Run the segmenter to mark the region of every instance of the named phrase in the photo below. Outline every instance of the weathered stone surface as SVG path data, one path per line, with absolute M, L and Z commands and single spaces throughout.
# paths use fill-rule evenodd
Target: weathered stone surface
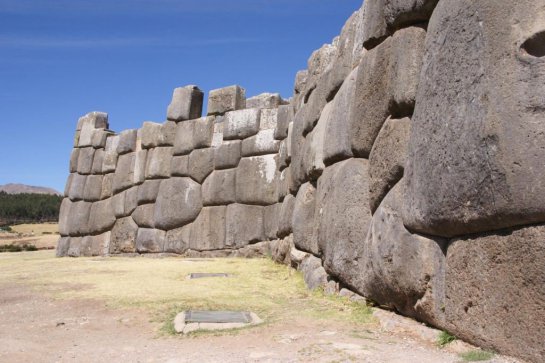
M 269 205 L 278 202 L 277 187 L 277 163 L 275 155 L 260 156 L 244 158 L 240 161 L 236 174 L 236 199 L 238 203 L 247 204 Z
M 295 205 L 296 199 L 292 194 L 288 194 L 284 199 L 281 206 L 280 211 L 279 220 L 278 235 L 277 233 L 278 238 L 283 238 L 291 234 L 293 229 L 292 218 Z
M 70 173 L 74 173 L 77 172 L 77 167 L 79 155 L 80 148 L 74 148 L 71 153 L 70 159 L 69 170 Z
M 56 257 L 64 257 L 68 255 L 68 251 L 70 246 L 70 237 L 60 237 L 57 243 L 56 250 Z
M 160 145 L 163 138 L 162 132 L 163 130 L 162 124 L 153 122 L 144 122 L 141 131 L 141 144 L 144 149 L 154 148 Z
M 133 176 L 133 184 L 136 185 L 143 183 L 145 179 L 147 168 L 147 162 L 148 154 L 151 152 L 147 150 L 140 150 L 135 153 L 134 167 Z M 168 152 L 164 153 L 168 155 Z
M 124 191 L 119 193 L 112 196 L 112 205 L 115 217 L 119 219 L 119 218 L 128 216 L 129 214 L 125 213 L 125 203 L 126 191 Z
M 361 159 L 349 159 L 336 164 L 326 169 L 318 181 L 316 197 L 316 221 L 318 242 L 324 261 L 324 267 L 329 274 L 336 276 L 347 285 L 352 286 L 359 278 L 358 271 L 358 261 L 362 255 L 371 218 L 368 195 L 368 161 Z
M 260 123 L 261 109 L 247 109 L 229 112 L 225 116 L 223 134 L 224 140 L 243 139 L 255 135 L 259 131 Z
M 92 203 L 82 201 L 71 203 L 70 211 L 70 215 L 68 223 L 68 228 L 70 236 L 81 236 L 89 234 L 89 219 L 91 208 Z
M 215 117 L 204 117 L 194 121 L 193 136 L 193 148 L 197 149 L 200 148 L 206 148 L 211 147 L 214 131 Z
M 74 177 L 75 173 L 70 173 L 67 179 L 64 190 L 63 196 L 65 197 L 69 197 L 72 181 Z
M 371 151 L 369 163 L 370 188 L 369 195 L 371 212 L 374 213 L 385 196 L 394 185 L 402 178 L 408 151 L 408 141 L 410 129 L 410 118 L 398 119 L 394 119 L 388 118 L 383 126 Z
M 189 248 L 193 250 L 201 251 L 212 250 L 216 250 L 225 248 L 226 227 L 226 213 L 227 207 L 223 206 L 217 206 L 215 207 L 204 207 L 197 218 L 192 224 L 190 237 Z
M 214 118 L 214 130 L 212 138 L 212 142 L 211 147 L 216 148 L 220 147 L 222 145 L 223 141 L 223 129 L 225 116 L 218 116 Z
M 81 253 L 80 249 L 82 240 L 84 238 L 80 237 L 70 237 L 70 243 L 67 251 L 66 256 L 73 257 L 79 257 Z
M 92 135 L 91 142 L 91 146 L 96 149 L 104 148 L 106 144 L 106 141 L 108 137 L 113 132 L 103 130 L 101 129 L 96 129 L 98 130 L 94 130 Z
M 93 162 L 95 151 L 95 149 L 91 147 L 86 147 L 80 149 L 78 156 L 77 169 L 78 174 L 90 174 L 92 170 Z
M 122 131 L 119 135 L 119 141 L 117 145 L 116 151 L 118 155 L 124 154 L 136 151 L 138 130 L 134 129 L 129 129 L 131 130 L 126 130 Z
M 93 174 L 102 174 L 102 169 L 104 158 L 104 153 L 105 155 L 104 149 L 96 149 L 95 152 L 92 165 L 91 172 Z
M 496 229 L 545 221 L 545 191 L 543 160 L 545 152 L 541 145 L 545 144 L 545 126 L 542 122 L 545 108 L 545 98 L 543 58 L 531 54 L 533 49 L 525 49 L 526 40 L 535 36 L 545 12 L 534 0 L 505 4 L 488 0 L 479 2 L 461 1 L 439 3 L 430 22 L 424 61 L 425 67 L 419 89 L 417 106 L 414 114 L 406 173 L 408 186 L 403 217 L 405 224 L 411 229 L 432 235 L 451 236 Z
M 176 122 L 195 119 L 201 117 L 202 113 L 204 94 L 196 85 L 189 85 L 187 86 L 174 89 L 172 99 L 167 110 L 167 119 L 171 121 L 176 121 Z
M 202 186 L 203 205 L 207 206 L 212 205 L 226 205 L 235 202 L 236 198 L 236 169 L 230 169 L 228 170 L 219 170 L 213 171 L 211 175 L 206 179 Z
M 256 96 L 246 99 L 246 108 L 277 108 L 281 105 L 285 103 L 285 102 L 282 98 L 279 93 L 263 93 Z
M 138 205 L 150 203 L 154 203 L 156 200 L 161 182 L 163 181 L 159 179 L 155 180 L 147 180 L 142 184 L 138 188 L 138 195 L 137 200 Z
M 324 160 L 324 147 L 326 136 L 326 130 L 329 120 L 331 111 L 332 103 L 328 103 L 324 108 L 317 124 L 311 132 L 307 135 L 303 151 L 303 166 L 306 180 L 317 180 L 322 173 L 325 167 Z
M 83 237 L 80 241 L 79 248 L 79 252 L 78 256 L 85 256 L 89 257 L 94 256 L 103 256 L 108 254 L 111 232 L 106 232 L 100 235 L 88 236 Z
M 278 200 L 281 203 L 290 192 L 291 170 L 288 166 L 288 168 L 283 169 L 279 174 L 277 186 Z
M 175 138 L 177 133 L 177 126 L 176 122 L 171 121 L 167 121 L 162 124 L 161 131 L 161 138 L 159 139 L 158 146 L 173 146 L 175 142 Z
M 371 222 L 364 249 L 363 257 L 359 261 L 359 278 L 354 285 L 358 292 L 368 298 L 381 304 L 393 306 L 398 311 L 405 315 L 440 326 L 444 325 L 444 306 L 445 290 L 444 286 L 445 274 L 445 260 L 446 240 L 432 239 L 409 232 L 403 225 L 401 214 L 404 186 L 402 180 L 388 194 L 376 211 Z
M 294 205 L 292 217 L 293 239 L 296 248 L 317 255 L 319 254 L 317 238 L 314 232 L 315 230 L 315 223 L 314 219 L 316 199 L 316 189 L 312 184 L 307 182 L 300 187 Z
M 291 240 L 289 236 L 284 239 L 276 240 L 270 242 L 270 252 L 271 256 L 275 262 L 282 263 L 280 264 L 290 265 L 290 242 Z
M 234 140 L 232 141 L 224 141 L 218 148 L 214 149 L 214 167 L 216 170 L 221 169 L 236 168 L 238 165 L 241 158 L 241 146 L 242 142 L 239 140 Z
M 188 154 L 195 148 L 194 145 L 193 137 L 195 125 L 195 120 L 192 120 L 183 122 L 177 124 L 177 128 L 174 143 L 173 155 L 184 155 Z
M 108 117 L 107 113 L 97 111 L 93 111 L 79 118 L 77 126 L 77 130 L 82 130 L 86 126 L 90 126 L 97 129 L 109 129 Z
M 59 214 L 59 234 L 62 236 L 69 236 L 71 231 L 71 220 L 72 216 L 70 211 L 73 203 L 68 198 L 64 198 L 61 203 Z
M 146 170 L 145 175 L 146 179 L 167 178 L 171 176 L 171 163 L 173 148 L 171 147 L 158 147 L 148 151 L 146 166 Z
M 131 216 L 135 222 L 139 227 L 150 228 L 155 228 L 154 212 L 155 213 L 155 204 L 145 204 L 143 205 L 139 205 L 133 212 Z
M 311 255 L 307 255 L 302 261 L 298 269 L 302 272 L 305 283 L 310 290 L 313 290 L 322 287 L 326 287 L 328 280 L 328 276 L 325 270 L 322 266 L 322 261 L 318 258 Z
M 290 148 L 288 148 L 288 154 L 291 155 L 291 160 L 290 164 L 292 181 L 291 183 L 294 187 L 296 192 L 300 185 L 305 182 L 305 172 L 303 163 L 304 157 L 304 146 L 305 142 L 304 131 L 304 123 L 305 113 L 307 109 L 305 105 L 296 113 L 293 125 L 289 132 L 289 138 Z
M 196 181 L 201 184 L 206 178 L 214 169 L 214 149 L 209 148 L 207 149 L 201 149 L 193 150 L 189 156 L 188 168 L 189 176 Z
M 138 227 L 131 217 L 127 217 L 125 218 L 119 219 L 116 221 L 111 233 L 110 252 L 111 254 L 126 253 L 134 253 L 136 250 L 136 236 L 138 229 Z
M 541 338 L 545 332 L 545 321 L 542 314 L 545 309 L 545 275 L 543 271 L 545 251 L 545 226 L 539 225 L 483 235 L 457 239 L 450 244 L 447 254 L 446 289 L 445 309 L 447 322 L 446 329 L 460 338 L 502 353 L 517 356 L 532 362 L 541 362 L 545 356 L 545 347 Z M 506 13 L 504 19 L 509 19 Z
M 189 176 L 189 155 L 182 155 L 180 156 L 174 156 L 171 161 L 171 175 L 174 176 Z
M 422 62 L 426 32 L 422 28 L 412 27 L 398 31 L 373 50 L 366 53 L 359 68 L 356 81 L 355 95 L 350 114 L 351 145 L 354 155 L 367 158 L 378 134 L 388 116 L 403 117 L 412 114 Z
M 113 196 L 113 185 L 114 175 L 115 174 L 112 173 L 104 175 L 102 183 L 102 188 L 100 198 L 102 200 L 109 198 Z
M 277 123 L 275 129 L 274 135 L 275 139 L 280 140 L 284 140 L 288 135 L 288 129 L 290 122 L 292 122 L 295 115 L 294 108 L 292 105 L 283 105 L 278 108 L 277 115 Z
M 138 204 L 138 188 L 139 187 L 135 186 L 125 191 L 124 206 L 125 215 L 130 215 L 136 208 Z
M 263 224 L 263 207 L 254 205 L 232 204 L 227 206 L 226 219 L 226 246 L 230 248 L 239 248 L 252 243 L 263 241 L 265 240 Z
M 91 202 L 100 200 L 101 196 L 103 180 L 103 175 L 90 175 L 86 177 L 84 193 L 83 198 L 86 201 L 91 201 Z
M 278 166 L 280 172 L 289 166 L 290 160 L 288 157 L 287 152 L 287 144 L 288 146 L 287 140 L 281 140 L 280 145 L 278 153 L 279 164 Z
M 114 193 L 118 193 L 134 185 L 134 169 L 135 165 L 136 153 L 130 153 L 119 156 L 117 166 L 115 170 L 114 182 L 113 187 Z
M 264 234 L 267 240 L 275 240 L 277 237 L 279 225 L 279 212 L 280 214 L 282 203 L 278 203 L 276 204 L 264 207 L 263 214 L 264 212 Z
M 276 109 L 263 109 L 261 110 L 259 127 L 260 130 L 273 130 L 276 128 L 278 115 L 278 110 Z
M 72 179 L 70 185 L 70 189 L 68 195 L 69 199 L 73 201 L 83 200 L 84 199 L 85 191 L 85 187 L 87 176 L 88 175 L 81 175 L 76 173 L 72 175 Z
M 202 208 L 201 187 L 189 178 L 180 178 L 176 177 L 163 181 L 160 186 L 155 208 L 155 227 L 164 230 L 175 229 L 195 220 Z
M 240 110 L 246 108 L 246 102 L 245 89 L 239 86 L 236 85 L 210 91 L 208 101 L 208 105 L 207 109 L 208 115 L 220 115 L 230 111 Z
M 136 251 L 140 253 L 158 253 L 163 252 L 166 232 L 161 230 L 146 228 L 139 228 L 137 233 L 136 242 Z
M 93 203 L 91 207 L 89 221 L 89 230 L 91 234 L 98 234 L 110 231 L 116 221 L 113 208 L 111 203 L 111 199 L 107 199 L 105 200 Z
M 270 154 L 274 154 L 278 153 L 280 145 L 279 141 L 274 139 L 274 129 L 268 129 L 259 131 L 256 135 L 249 137 L 242 141 L 242 147 L 241 151 L 243 157 L 248 156 L 256 156 Z
M 113 172 L 116 170 L 117 160 L 118 158 L 117 149 L 120 139 L 120 135 L 118 135 L 108 137 L 106 142 L 105 153 L 103 161 L 102 172 L 107 173 Z
M 164 246 L 164 252 L 169 253 L 182 254 L 186 252 L 189 247 L 191 228 L 192 224 L 188 224 L 180 228 L 168 231 L 166 234 Z

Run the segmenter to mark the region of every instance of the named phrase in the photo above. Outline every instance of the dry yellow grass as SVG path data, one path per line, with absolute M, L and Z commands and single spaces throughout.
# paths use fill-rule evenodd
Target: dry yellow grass
M 44 234 L 44 232 L 50 234 L 58 234 L 58 223 L 44 223 L 40 224 L 24 224 L 16 225 L 12 226 L 12 231 L 23 234 L 29 234 L 34 233 L 36 236 Z
M 85 298 L 105 300 L 111 307 L 139 307 L 149 311 L 160 320 L 168 322 L 175 312 L 189 309 L 248 310 L 256 312 L 268 322 L 285 321 L 302 315 L 317 318 L 324 318 L 363 323 L 370 321 L 370 312 L 367 307 L 336 297 L 325 297 L 322 293 L 311 292 L 306 289 L 301 275 L 286 266 L 277 264 L 268 259 L 229 259 L 131 258 L 118 257 L 108 258 L 55 258 L 53 251 L 0 254 L 0 280 L 4 283 L 22 283 L 58 298 Z M 189 280 L 186 276 L 195 272 L 211 272 L 232 274 L 231 278 L 209 278 Z

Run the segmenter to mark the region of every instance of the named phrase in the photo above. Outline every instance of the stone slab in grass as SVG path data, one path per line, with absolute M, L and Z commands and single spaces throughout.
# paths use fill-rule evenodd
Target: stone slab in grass
M 226 278 L 231 276 L 230 275 L 225 273 L 192 273 L 188 275 L 188 279 L 192 279 L 209 278 L 213 278 L 222 277 Z
M 195 331 L 218 330 L 225 330 L 245 327 L 259 324 L 263 322 L 255 313 L 251 312 L 225 311 L 185 311 L 178 314 L 174 320 L 174 328 L 177 333 L 187 334 Z

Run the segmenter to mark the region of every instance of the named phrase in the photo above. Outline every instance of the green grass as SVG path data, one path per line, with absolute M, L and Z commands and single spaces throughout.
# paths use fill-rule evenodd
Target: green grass
M 326 296 L 321 292 L 311 292 L 306 288 L 301 274 L 286 266 L 277 264 L 268 259 L 204 259 L 124 257 L 100 258 L 54 258 L 54 251 L 41 251 L 28 254 L 19 253 L 0 255 L 0 282 L 5 283 L 26 284 L 34 289 L 59 299 L 95 299 L 103 301 L 112 308 L 136 308 L 145 310 L 160 327 L 160 333 L 174 335 L 173 319 L 176 314 L 185 310 L 232 310 L 253 311 L 268 324 L 306 318 L 344 322 L 358 325 L 373 323 L 371 309 L 364 305 L 352 302 L 345 298 Z M 227 278 L 207 278 L 191 280 L 185 279 L 189 274 L 198 272 L 227 273 L 233 277 Z
M 28 244 L 18 245 L 10 244 L 8 245 L 0 245 L 0 253 L 5 252 L 13 252 L 32 251 L 37 251 L 37 250 L 36 246 Z
M 493 358 L 495 354 L 493 352 L 481 350 L 474 350 L 469 352 L 461 353 L 459 354 L 460 358 L 461 358 L 466 362 L 485 361 L 489 360 Z
M 456 340 L 457 338 L 446 331 L 442 331 L 439 335 L 437 339 L 437 345 L 441 347 L 443 347 Z

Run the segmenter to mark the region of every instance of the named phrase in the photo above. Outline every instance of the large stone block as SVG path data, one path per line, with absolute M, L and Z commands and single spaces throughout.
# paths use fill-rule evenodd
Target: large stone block
M 357 291 L 367 298 L 384 305 L 393 307 L 400 313 L 437 326 L 444 326 L 444 307 L 445 291 L 444 287 L 445 273 L 445 260 L 446 240 L 432 239 L 409 232 L 403 225 L 401 217 L 401 209 L 403 201 L 403 180 L 388 193 L 376 211 L 371 222 L 364 248 L 363 258 L 359 260 L 359 278 L 355 284 Z
M 326 132 L 327 136 L 324 143 L 324 161 L 325 165 L 330 165 L 336 162 L 350 158 L 353 156 L 351 145 L 350 114 L 354 100 L 356 87 L 356 79 L 359 68 L 355 68 L 348 76 L 333 100 L 329 118 L 326 124 Z
M 83 130 L 84 126 L 89 126 L 96 129 L 109 129 L 108 114 L 106 113 L 97 111 L 93 111 L 79 118 L 77 126 L 77 130 Z
M 284 140 L 288 135 L 288 129 L 290 122 L 292 122 L 295 115 L 294 108 L 292 105 L 283 105 L 278 108 L 277 119 L 277 123 L 275 129 L 274 135 L 275 139 L 280 140 Z
M 171 164 L 171 176 L 189 176 L 189 155 L 179 155 L 181 156 L 176 156 L 172 157 Z
M 219 170 L 213 171 L 211 175 L 206 179 L 202 186 L 203 205 L 224 205 L 234 203 L 236 199 L 236 169 L 230 169 L 228 170 Z
M 167 178 L 171 176 L 171 163 L 173 148 L 171 147 L 158 147 L 148 151 L 145 176 L 147 180 L 148 179 Z
M 134 185 L 134 172 L 136 156 L 136 153 L 130 153 L 119 156 L 114 178 L 113 189 L 116 194 Z
M 109 174 L 104 175 L 102 183 L 102 186 L 100 198 L 102 200 L 109 198 L 113 196 L 113 182 L 115 174 L 111 173 Z
M 138 227 L 131 217 L 125 217 L 127 218 L 118 219 L 115 223 L 113 228 L 111 232 L 110 253 L 112 254 L 125 253 L 134 253 L 136 250 L 136 236 L 138 229 Z
M 249 244 L 263 241 L 265 240 L 263 222 L 263 207 L 254 205 L 232 204 L 227 206 L 226 219 L 226 246 L 229 248 L 240 248 Z
M 69 170 L 70 173 L 74 173 L 77 172 L 77 166 L 79 157 L 79 153 L 80 149 L 78 148 L 74 148 L 71 153 L 70 159 Z
M 293 224 L 292 224 L 294 208 L 295 207 L 296 197 L 289 193 L 284 199 L 281 206 L 280 211 L 278 232 L 277 234 L 278 238 L 283 238 L 291 234 L 293 230 Z
M 91 142 L 91 146 L 96 149 L 104 149 L 107 139 L 113 132 L 104 130 L 102 129 L 96 129 L 98 130 L 94 130 L 92 135 Z
M 542 337 L 545 332 L 545 320 L 542 315 L 545 310 L 545 276 L 543 269 L 545 262 L 545 225 L 540 225 L 493 233 L 456 239 L 449 245 L 447 255 L 445 312 L 447 321 L 446 328 L 453 334 L 462 339 L 503 354 L 512 355 L 534 362 L 542 362 L 545 357 L 545 348 Z M 507 14 L 503 14 L 505 19 L 509 19 Z
M 207 111 L 209 115 L 220 115 L 230 111 L 240 110 L 246 108 L 246 102 L 245 89 L 235 85 L 219 89 L 211 90 L 209 94 Z
M 290 162 L 290 158 L 288 157 L 287 148 L 288 143 L 287 140 L 282 140 L 280 143 L 278 154 L 279 163 L 278 167 L 280 172 L 281 171 L 288 167 Z
M 154 203 L 157 197 L 160 185 L 162 181 L 160 178 L 155 180 L 147 180 L 142 184 L 138 188 L 138 205 L 150 203 Z
M 401 117 L 410 115 L 413 110 L 422 62 L 426 32 L 422 28 L 412 27 L 397 32 L 377 47 L 366 53 L 359 68 L 356 80 L 355 96 L 350 113 L 351 144 L 354 155 L 361 157 L 368 158 L 372 147 L 377 136 L 388 116 Z
M 171 121 L 167 121 L 162 124 L 161 133 L 161 138 L 159 139 L 158 146 L 173 146 L 175 142 L 175 138 L 177 133 L 177 126 L 176 122 Z
M 125 154 L 131 152 L 135 152 L 137 147 L 137 138 L 138 130 L 134 129 L 129 129 L 131 130 L 126 130 L 122 131 L 119 135 L 119 141 L 116 150 L 118 155 Z
M 249 137 L 242 141 L 242 147 L 241 151 L 243 156 L 256 156 L 270 154 L 275 154 L 279 152 L 280 142 L 274 138 L 274 129 L 266 129 L 258 132 L 256 135 Z
M 165 238 L 164 248 L 164 252 L 167 253 L 182 254 L 186 252 L 189 247 L 191 229 L 192 223 L 184 226 L 167 232 Z
M 177 177 L 163 181 L 160 186 L 155 208 L 155 227 L 164 230 L 175 229 L 195 220 L 202 208 L 201 186 L 196 183 L 189 178 L 178 178 Z
M 286 196 L 290 193 L 291 169 L 289 167 L 284 169 L 279 173 L 277 186 L 278 200 L 279 202 L 283 201 Z
M 262 109 L 261 111 L 259 128 L 261 129 L 259 130 L 273 130 L 276 128 L 278 115 L 278 109 Z
M 204 94 L 196 85 L 189 85 L 187 86 L 174 89 L 172 99 L 167 110 L 167 119 L 176 122 L 195 119 L 201 117 L 202 113 Z
M 476 2 L 466 1 L 439 2 L 429 25 L 423 69 L 413 120 L 406 173 L 408 186 L 403 217 L 405 224 L 411 229 L 432 235 L 453 236 L 545 221 L 545 183 L 543 161 L 545 154 L 545 126 L 542 121 L 545 114 L 545 69 L 539 48 L 533 48 L 535 38 L 541 45 L 543 38 L 542 27 L 545 11 L 539 2 L 527 0 L 515 3 L 503 3 L 488 0 Z
M 216 170 L 221 169 L 236 168 L 238 165 L 241 158 L 241 146 L 242 142 L 239 140 L 234 140 L 232 141 L 224 141 L 219 147 L 214 149 L 214 167 Z
M 68 229 L 71 236 L 81 236 L 89 234 L 89 220 L 91 209 L 92 203 L 82 201 L 71 203 L 70 211 L 70 215 L 68 221 Z
M 69 199 L 73 201 L 83 200 L 85 195 L 85 187 L 87 176 L 88 175 L 82 175 L 75 173 L 77 174 L 73 174 L 72 179 L 70 185 L 70 189 L 68 195 Z
M 91 147 L 86 147 L 80 149 L 78 156 L 77 169 L 78 174 L 91 174 L 93 163 L 95 153 L 95 149 Z
M 195 120 L 193 130 L 193 148 L 197 149 L 200 148 L 208 148 L 212 146 L 212 143 L 214 131 L 215 117 L 204 117 Z
M 163 252 L 166 232 L 160 230 L 148 228 L 139 228 L 137 233 L 136 242 L 136 251 L 139 253 L 158 253 Z
M 189 248 L 193 250 L 200 251 L 216 250 L 225 248 L 226 224 L 226 211 L 227 207 L 223 206 L 218 206 L 214 207 L 204 207 L 197 218 L 192 224 L 190 237 Z
M 113 207 L 111 203 L 111 199 L 107 199 L 105 200 L 93 203 L 91 207 L 89 219 L 89 232 L 94 235 L 109 231 L 113 226 L 116 221 L 116 216 L 115 218 Z
M 124 207 L 125 213 L 126 215 L 130 215 L 136 208 L 138 204 L 138 188 L 139 187 L 135 186 L 125 191 Z
M 117 152 L 117 148 L 120 140 L 119 134 L 114 136 L 109 136 L 106 142 L 105 152 L 103 160 L 102 171 L 104 173 L 110 173 L 115 171 L 116 169 L 118 156 Z
M 137 225 L 142 228 L 154 228 L 155 226 L 154 214 L 155 210 L 155 204 L 145 204 L 137 207 L 133 212 L 131 216 Z
M 91 172 L 93 174 L 103 174 L 102 170 L 104 158 L 104 153 L 105 155 L 104 149 L 96 149 L 95 152 L 92 165 Z
M 63 196 L 65 197 L 69 197 L 70 193 L 70 192 L 72 181 L 74 177 L 75 173 L 70 173 L 67 179 L 64 190 Z
M 64 198 L 61 203 L 59 214 L 59 234 L 62 236 L 69 236 L 71 231 L 71 207 L 73 203 L 68 198 Z
M 285 102 L 282 98 L 279 93 L 263 93 L 256 96 L 246 99 L 246 108 L 277 108 L 281 105 L 285 103 Z
M 214 169 L 214 149 L 210 148 L 206 149 L 199 149 L 193 150 L 189 156 L 188 169 L 189 176 L 200 184 L 201 184 Z
M 112 205 L 114 212 L 114 214 L 118 219 L 124 217 L 128 216 L 130 214 L 125 213 L 125 203 L 126 191 L 124 191 L 119 193 L 112 196 Z
M 382 200 L 393 186 L 402 178 L 408 151 L 408 143 L 410 128 L 410 118 L 398 119 L 388 119 L 383 126 L 371 151 L 369 163 L 370 189 L 369 194 L 371 212 L 375 212 Z
M 70 237 L 70 241 L 67 252 L 66 251 L 66 256 L 73 257 L 79 257 L 81 254 L 81 249 L 80 251 L 81 243 L 83 238 L 81 237 Z
M 259 131 L 260 123 L 261 109 L 247 109 L 229 112 L 225 116 L 223 134 L 224 140 L 243 139 L 255 135 Z
M 195 148 L 194 145 L 193 137 L 195 125 L 195 120 L 192 120 L 183 122 L 177 124 L 177 128 L 174 143 L 173 155 L 184 155 L 188 154 Z
M 142 148 L 147 149 L 154 148 L 162 144 L 163 138 L 164 138 L 163 133 L 163 125 L 159 123 L 151 122 L 144 122 L 141 131 L 141 142 Z
M 277 161 L 275 155 L 267 155 L 245 158 L 243 158 L 240 162 L 236 172 L 236 199 L 238 203 L 247 204 L 269 205 L 278 202 L 277 185 Z
M 79 252 L 78 256 L 84 256 L 88 257 L 95 256 L 103 256 L 108 254 L 111 235 L 110 231 L 99 235 L 87 236 L 83 237 L 80 241 L 79 246 Z
M 293 210 L 292 218 L 293 236 L 293 240 L 296 247 L 300 250 L 309 252 L 315 255 L 319 254 L 317 238 L 315 234 L 315 221 L 316 189 L 312 184 L 307 182 L 301 186 L 297 194 Z
M 328 103 L 324 108 L 317 124 L 311 132 L 306 137 L 303 153 L 303 167 L 306 180 L 317 180 L 322 173 L 325 167 L 324 160 L 324 146 L 326 138 L 326 132 L 331 112 L 332 103 Z
M 338 163 L 326 169 L 318 181 L 316 197 L 316 210 L 315 215 L 319 248 L 324 260 L 324 266 L 328 273 L 336 277 L 345 284 L 352 286 L 360 278 L 357 272 L 359 261 L 363 255 L 363 251 L 371 218 L 368 195 L 368 161 L 361 159 L 350 159 Z
M 70 245 L 70 237 L 60 237 L 57 243 L 56 248 L 56 257 L 64 257 L 68 256 L 68 252 Z
M 307 181 L 305 180 L 304 159 L 304 146 L 305 142 L 304 131 L 304 121 L 307 108 L 304 106 L 296 113 L 293 125 L 289 132 L 290 134 L 288 138 L 290 145 L 288 149 L 288 155 L 291 155 L 291 160 L 290 164 L 292 183 L 296 191 L 300 185 Z
M 278 232 L 279 226 L 279 221 L 282 204 L 278 203 L 268 206 L 264 207 L 263 213 L 264 221 L 264 232 L 266 239 L 271 240 L 276 240 Z
M 89 201 L 93 202 L 101 199 L 103 179 L 103 175 L 90 175 L 86 177 L 84 193 L 83 198 L 85 201 Z

